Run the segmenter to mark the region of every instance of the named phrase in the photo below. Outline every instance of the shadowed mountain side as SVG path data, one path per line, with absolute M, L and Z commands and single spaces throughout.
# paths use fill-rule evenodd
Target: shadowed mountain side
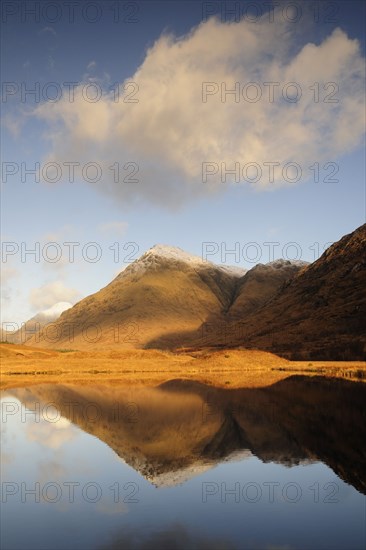
M 340 478 L 353 486 L 366 495 L 366 432 L 365 413 L 366 389 L 364 385 L 343 380 L 318 377 L 293 376 L 255 393 L 254 405 L 248 407 L 240 408 L 244 400 L 240 390 L 232 390 L 232 404 L 235 410 L 240 410 L 235 416 L 241 428 L 246 432 L 248 423 L 252 428 L 250 450 L 265 461 L 273 460 L 272 441 L 266 437 L 268 429 L 268 409 L 273 426 L 280 422 L 282 436 L 287 438 L 289 448 L 299 448 L 299 456 L 306 455 L 311 459 L 320 460 L 329 466 Z M 277 456 L 277 461 L 286 463 L 288 459 L 292 460 L 291 455 Z
M 229 317 L 226 321 L 225 332 L 217 323 L 213 336 L 206 339 L 208 345 L 234 347 L 240 346 L 268 350 L 291 359 L 338 360 L 363 360 L 366 355 L 366 339 L 365 330 L 366 308 L 366 223 L 328 248 L 318 260 L 301 270 L 285 283 L 266 304 L 234 324 Z
M 366 494 L 366 426 L 364 421 L 365 385 L 341 380 L 295 376 L 265 388 L 224 390 L 189 381 L 175 380 L 156 388 L 123 388 L 112 386 L 43 385 L 9 391 L 29 407 L 35 401 L 55 404 L 61 414 L 108 445 L 125 461 L 156 485 L 169 485 L 179 483 L 240 452 L 244 458 L 255 455 L 265 462 L 273 461 L 289 466 L 306 461 L 320 460 L 329 466 L 337 475 L 360 491 Z M 91 419 L 86 413 L 91 402 L 96 408 L 97 416 Z M 70 410 L 70 403 L 78 404 Z
M 306 262 L 297 261 L 293 262 L 286 260 L 278 260 L 265 264 L 258 264 L 246 273 L 240 280 L 237 287 L 235 296 L 230 307 L 226 312 L 227 320 L 234 321 L 245 319 L 246 316 L 256 311 L 270 300 L 276 293 L 283 284 L 297 274 L 309 264 Z
M 243 429 L 239 425 L 233 416 L 230 410 L 226 411 L 224 409 L 223 414 L 224 419 L 220 428 L 214 435 L 212 439 L 207 443 L 202 452 L 203 456 L 219 458 L 224 458 L 239 449 L 249 449 L 250 444 Z

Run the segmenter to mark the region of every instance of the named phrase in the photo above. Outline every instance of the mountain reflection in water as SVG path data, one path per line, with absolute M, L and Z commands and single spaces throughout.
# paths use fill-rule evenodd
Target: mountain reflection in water
M 320 461 L 327 465 L 342 479 L 360 492 L 366 494 L 366 424 L 365 419 L 366 385 L 343 380 L 314 377 L 294 376 L 266 388 L 221 389 L 185 380 L 174 380 L 154 388 L 139 386 L 129 387 L 112 384 L 96 385 L 45 384 L 9 390 L 8 394 L 12 395 L 32 410 L 37 402 L 43 405 L 52 403 L 62 415 L 84 431 L 95 436 L 105 443 L 127 463 L 156 486 L 169 486 L 179 484 L 229 458 L 248 457 L 254 455 L 264 462 L 274 462 L 287 466 Z

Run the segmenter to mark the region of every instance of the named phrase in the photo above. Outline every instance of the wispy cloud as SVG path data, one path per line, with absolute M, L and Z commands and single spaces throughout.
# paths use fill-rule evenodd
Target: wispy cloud
M 10 264 L 8 265 L 1 265 L 1 311 L 2 309 L 1 318 L 3 320 L 10 320 L 5 318 L 5 312 L 7 308 L 13 303 L 15 299 L 19 297 L 20 292 L 14 289 L 17 287 L 14 284 L 19 277 L 20 273 L 19 269 L 14 267 Z
M 20 135 L 22 127 L 24 120 L 23 120 L 17 116 L 9 114 L 7 114 L 3 116 L 2 121 L 2 126 L 7 129 L 13 138 L 18 138 Z
M 54 28 L 49 26 L 45 26 L 47 27 L 43 27 L 39 32 L 39 34 L 44 34 L 48 33 L 54 35 L 52 36 L 57 36 L 57 34 Z
M 128 223 L 123 221 L 111 221 L 113 222 L 109 222 L 103 223 L 98 225 L 97 228 L 100 232 L 115 235 L 120 237 L 120 236 L 125 234 L 127 230 L 128 226 Z

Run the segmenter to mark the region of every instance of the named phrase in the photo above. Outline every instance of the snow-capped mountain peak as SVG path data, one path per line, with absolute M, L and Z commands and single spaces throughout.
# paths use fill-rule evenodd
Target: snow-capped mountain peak
M 141 256 L 140 260 L 153 257 L 185 262 L 191 264 L 208 264 L 201 257 L 194 255 L 189 254 L 179 247 L 175 247 L 167 245 L 160 244 L 156 244 Z
M 223 273 L 233 278 L 241 278 L 247 271 L 239 267 L 235 267 L 223 265 L 217 265 L 196 255 L 190 254 L 180 248 L 162 244 L 156 244 L 145 252 L 141 257 L 127 267 L 120 273 L 119 277 L 135 275 L 140 275 L 144 273 L 148 270 L 153 270 L 162 266 L 177 267 L 182 264 L 195 270 L 208 269 L 214 269 Z
M 187 265 L 194 268 L 207 266 L 211 264 L 198 256 L 192 255 L 179 248 L 161 244 L 157 244 L 152 247 L 143 254 L 143 255 L 128 266 L 120 273 L 119 277 L 122 277 L 134 275 L 141 275 L 147 271 L 156 269 L 167 264 L 171 266 L 182 264 Z

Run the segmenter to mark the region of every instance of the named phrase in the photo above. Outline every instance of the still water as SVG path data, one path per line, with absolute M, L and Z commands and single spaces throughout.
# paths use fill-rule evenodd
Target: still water
M 366 545 L 366 385 L 347 381 L 295 376 L 267 388 L 224 390 L 182 380 L 175 380 L 154 388 L 107 383 L 102 385 L 46 384 L 8 390 L 2 394 L 2 478 L 1 549 L 214 549 L 286 550 L 295 549 L 364 549 Z

